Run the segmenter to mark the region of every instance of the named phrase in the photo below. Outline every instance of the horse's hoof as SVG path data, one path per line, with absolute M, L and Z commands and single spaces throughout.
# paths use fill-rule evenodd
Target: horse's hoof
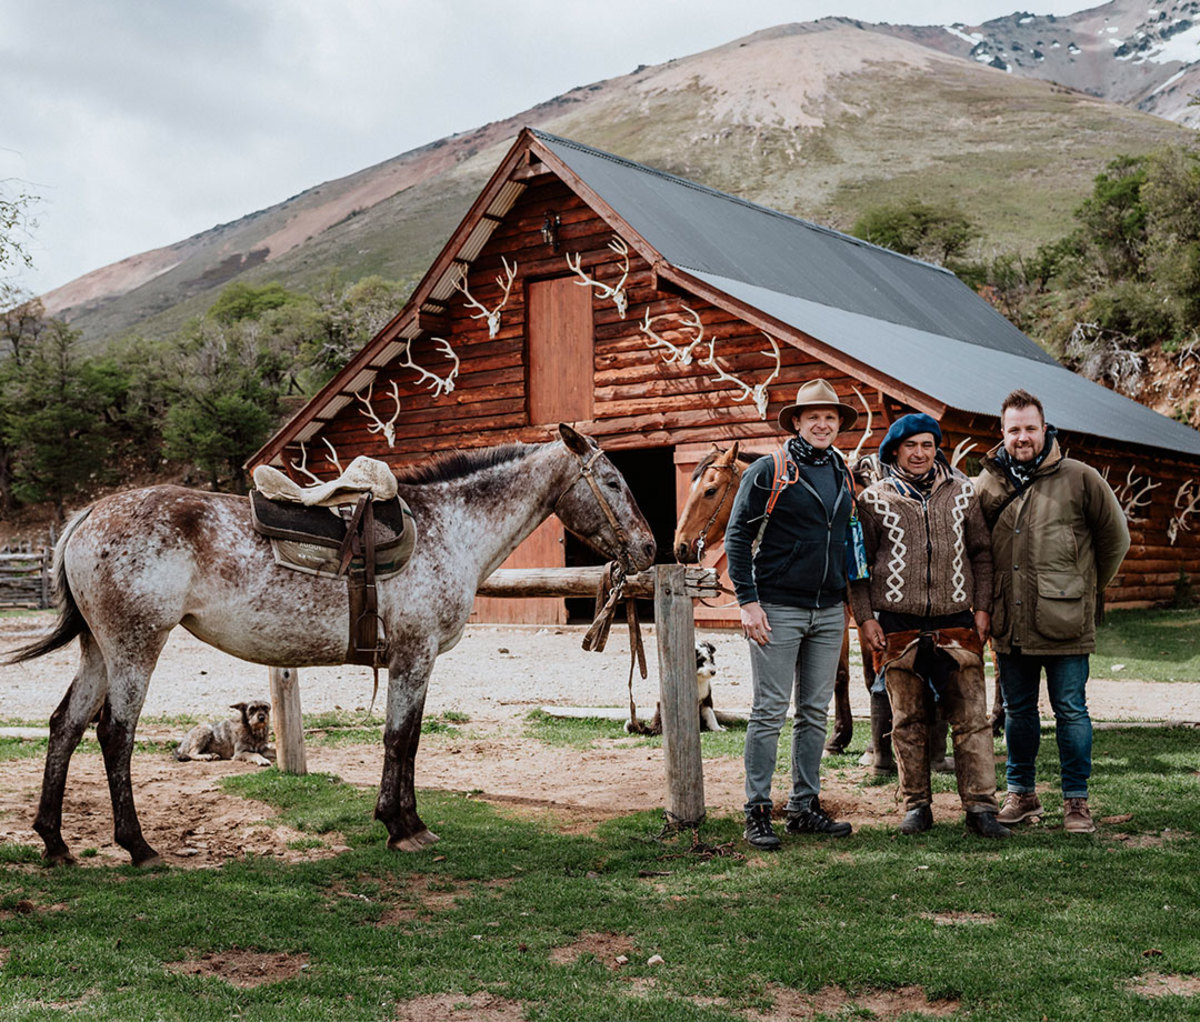
M 388 849 L 408 852 L 418 852 L 440 840 L 438 836 L 427 829 L 421 831 L 407 837 L 398 839 L 389 839 L 388 844 Z
M 165 862 L 158 853 L 151 851 L 151 854 L 133 860 L 132 865 L 139 868 L 149 868 L 161 866 L 166 866 Z
M 63 866 L 73 866 L 78 864 L 78 860 L 71 854 L 67 850 L 62 852 L 53 854 L 44 853 L 42 857 L 44 865 L 52 867 Z

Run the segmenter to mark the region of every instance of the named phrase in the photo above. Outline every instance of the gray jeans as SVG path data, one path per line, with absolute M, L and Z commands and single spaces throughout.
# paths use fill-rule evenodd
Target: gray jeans
M 808 609 L 772 604 L 762 605 L 771 628 L 770 642 L 764 647 L 749 641 L 753 687 L 753 702 L 745 740 L 746 812 L 759 805 L 772 805 L 771 786 L 778 753 L 778 741 L 790 703 L 794 698 L 795 712 L 791 752 L 791 791 L 787 805 L 788 812 L 803 809 L 820 790 L 819 768 L 826 736 L 828 709 L 833 692 L 845 625 L 845 611 L 840 603 L 828 608 Z

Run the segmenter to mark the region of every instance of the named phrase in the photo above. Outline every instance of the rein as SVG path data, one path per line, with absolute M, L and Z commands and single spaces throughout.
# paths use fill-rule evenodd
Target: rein
M 633 673 L 636 665 L 643 679 L 647 677 L 647 671 L 644 646 L 634 598 L 624 596 L 626 568 L 616 561 L 609 562 L 597 594 L 595 617 L 582 642 L 582 648 L 587 651 L 604 651 L 618 601 L 624 599 L 630 638 L 631 659 L 628 683 L 631 720 L 633 727 L 637 726 L 636 708 L 632 693 Z M 628 549 L 629 537 L 595 479 L 593 465 L 604 452 L 598 448 L 586 462 L 581 462 L 581 477 L 586 480 L 614 532 L 620 548 Z

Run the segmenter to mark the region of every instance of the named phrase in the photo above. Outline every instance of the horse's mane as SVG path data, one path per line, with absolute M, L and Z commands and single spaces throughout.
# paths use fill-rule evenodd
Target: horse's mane
M 704 471 L 708 467 L 724 452 L 714 450 L 705 456 L 695 468 L 691 476 L 691 481 L 695 482 Z M 762 455 L 757 453 L 743 452 L 739 449 L 736 460 L 747 465 L 758 460 Z
M 468 450 L 454 450 L 438 454 L 428 461 L 400 469 L 395 475 L 399 484 L 418 485 L 449 481 L 466 477 L 490 467 L 525 457 L 534 445 L 512 443 L 493 447 Z

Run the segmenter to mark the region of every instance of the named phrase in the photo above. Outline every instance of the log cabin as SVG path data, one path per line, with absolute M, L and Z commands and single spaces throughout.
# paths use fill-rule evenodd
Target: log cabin
M 1107 595 L 1110 605 L 1165 604 L 1200 571 L 1200 528 L 1192 529 L 1200 500 L 1200 433 L 1065 369 L 951 272 L 585 145 L 527 128 L 522 130 L 477 199 L 400 312 L 248 461 L 249 469 L 263 463 L 325 479 L 360 453 L 382 459 L 396 470 L 447 449 L 547 440 L 562 420 L 599 439 L 625 474 L 659 539 L 659 560 L 671 560 L 671 532 L 694 467 L 716 442 L 766 452 L 781 441 L 775 418 L 805 380 L 823 375 L 844 399 L 865 408 L 854 433 L 838 438 L 843 450 L 873 451 L 896 416 L 919 410 L 940 419 L 947 447 L 973 444 L 963 467 L 969 472 L 999 437 L 998 409 L 1006 393 L 1019 386 L 1039 395 L 1067 450 L 1104 471 L 1128 510 L 1134 546 Z M 544 623 L 590 619 L 591 601 L 479 599 L 475 620 Z M 597 563 L 552 517 L 505 564 L 513 568 Z M 736 624 L 736 608 L 697 606 L 696 619 L 708 625 Z M 704 563 L 724 565 L 719 548 Z

